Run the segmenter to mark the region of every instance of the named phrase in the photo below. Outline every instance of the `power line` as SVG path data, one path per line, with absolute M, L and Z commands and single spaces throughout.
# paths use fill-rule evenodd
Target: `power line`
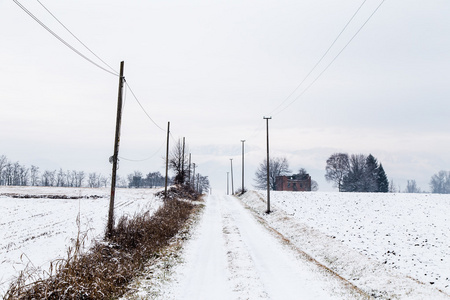
M 321 57 L 303 79 L 286 99 L 275 108 L 270 114 L 272 114 L 288 100 L 300 87 L 309 77 L 316 68 L 322 61 L 329 52 L 334 45 L 351 22 L 358 13 L 367 0 L 364 0 L 340 32 L 328 48 Z
M 164 145 L 165 145 L 166 141 L 164 141 L 155 153 L 154 153 L 150 156 L 146 158 L 142 159 L 130 159 L 119 156 L 119 158 L 120 158 L 127 161 L 136 162 L 141 162 L 146 161 L 156 156 L 161 150 Z
M 177 143 L 177 140 L 175 138 L 172 134 L 172 132 L 169 132 L 171 138 L 174 143 Z
M 56 38 L 74 52 L 92 64 L 101 69 L 113 75 L 118 76 L 118 74 L 107 69 L 101 66 L 87 57 L 79 51 L 72 46 L 57 34 L 48 27 L 35 16 L 25 7 L 17 0 L 13 0 L 18 6 L 32 18 L 40 25 Z
M 359 33 L 372 17 L 378 10 L 385 1 L 386 0 L 382 0 L 382 1 L 362 25 L 352 37 L 340 51 L 332 60 L 322 71 L 305 89 L 301 94 L 296 97 L 283 108 L 275 114 L 273 115 L 277 115 L 286 109 L 300 98 L 324 73 L 334 62 L 347 47 Z
M 152 123 L 161 130 L 164 131 L 166 130 L 164 129 L 157 124 L 150 116 L 144 108 L 140 102 L 131 88 L 126 80 L 125 79 L 125 83 L 128 88 L 139 105 L 144 112 Z
M 254 129 L 252 134 L 246 137 L 246 140 L 249 141 L 250 141 L 255 137 L 261 133 L 261 132 L 264 128 L 264 120 L 263 120 L 259 122 L 258 126 Z
M 85 44 L 74 34 L 54 15 L 51 11 L 38 0 L 35 0 L 57 21 L 63 28 L 64 28 L 81 44 L 92 54 L 104 64 L 112 70 L 117 76 L 119 75 L 117 71 L 109 65 L 96 54 Z

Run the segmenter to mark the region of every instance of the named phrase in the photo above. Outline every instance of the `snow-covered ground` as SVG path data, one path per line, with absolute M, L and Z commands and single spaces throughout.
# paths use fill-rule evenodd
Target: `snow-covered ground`
M 77 217 L 80 216 L 80 227 L 81 233 L 87 233 L 86 249 L 95 238 L 100 238 L 104 235 L 109 205 L 109 197 L 110 189 L 65 188 L 23 187 L 0 187 L 0 297 L 4 294 L 12 278 L 18 274 L 27 265 L 33 268 L 38 268 L 43 272 L 48 270 L 50 261 L 66 256 L 68 247 L 72 245 L 78 234 Z M 161 202 L 154 197 L 155 190 L 149 189 L 116 189 L 115 212 L 116 219 L 125 214 L 132 215 L 144 209 L 154 211 L 160 206 Z M 66 196 L 87 197 L 79 199 L 18 198 L 12 198 L 9 194 L 30 195 L 58 195 L 62 198 Z
M 402 194 L 312 193 L 271 192 L 272 214 L 266 215 L 265 192 L 250 191 L 238 200 L 233 196 L 211 195 L 205 200 L 206 208 L 179 259 L 161 267 L 163 279 L 157 277 L 158 283 L 145 277 L 136 280 L 138 293 L 129 299 L 212 299 L 347 299 L 360 297 L 354 286 L 368 294 L 386 299 L 450 299 L 450 195 Z M 46 271 L 51 261 L 64 255 L 78 233 L 77 218 L 79 213 L 81 222 L 80 230 L 88 235 L 87 247 L 92 240 L 103 235 L 106 222 L 109 200 L 109 189 L 25 188 L 10 188 L 0 187 L 0 295 L 4 293 L 10 280 L 28 264 Z M 162 203 L 154 197 L 155 190 L 118 189 L 116 200 L 116 216 L 135 213 L 143 209 L 155 211 Z M 37 195 L 88 196 L 81 199 L 13 198 L 7 194 Z
M 243 201 L 271 226 L 280 232 L 312 257 L 364 290 L 375 295 L 390 297 L 425 299 L 449 298 L 450 290 L 450 195 L 402 194 L 334 193 L 271 192 L 271 206 L 273 213 L 269 215 L 264 214 L 266 196 L 265 192 L 249 192 L 242 197 Z M 439 290 L 445 293 L 434 293 Z
M 328 272 L 287 245 L 280 239 L 269 233 L 235 197 L 223 195 L 211 195 L 205 200 L 206 208 L 192 238 L 187 244 L 183 254 L 182 262 L 173 268 L 170 278 L 161 284 L 161 276 L 157 276 L 155 282 L 145 281 L 148 277 L 145 273 L 142 279 L 135 280 L 140 283 L 139 291 L 126 299 L 284 299 L 358 299 L 362 296 L 344 281 Z M 153 276 L 154 270 L 149 271 Z

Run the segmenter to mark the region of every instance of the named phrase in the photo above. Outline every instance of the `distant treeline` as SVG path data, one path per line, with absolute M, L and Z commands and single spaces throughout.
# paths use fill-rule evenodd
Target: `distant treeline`
M 39 167 L 33 165 L 29 167 L 22 165 L 18 162 L 12 162 L 4 155 L 0 155 L 0 185 L 5 186 L 39 186 L 62 187 L 90 187 L 94 188 L 110 186 L 111 180 L 111 176 L 104 176 L 98 172 L 87 173 L 83 171 L 69 170 L 50 170 L 40 171 Z M 130 187 L 148 188 L 161 187 L 165 185 L 165 178 L 158 172 L 150 172 L 144 177 L 140 171 L 136 171 L 132 174 L 130 174 L 125 178 L 118 175 L 117 182 L 118 187 Z M 174 179 L 168 178 L 168 184 L 172 183 Z

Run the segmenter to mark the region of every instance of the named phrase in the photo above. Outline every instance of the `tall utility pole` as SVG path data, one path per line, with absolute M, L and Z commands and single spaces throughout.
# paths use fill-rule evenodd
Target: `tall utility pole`
M 242 144 L 242 188 L 241 192 L 244 193 L 244 144 L 245 140 L 241 140 Z
M 114 147 L 114 152 L 112 158 L 112 165 L 113 163 L 112 171 L 112 175 L 111 190 L 109 211 L 108 216 L 107 230 L 106 234 L 110 238 L 113 230 L 114 222 L 114 204 L 115 196 L 116 178 L 118 157 L 120 137 L 121 120 L 122 112 L 122 106 L 124 78 L 123 74 L 124 70 L 124 61 L 122 61 L 120 65 L 119 85 L 118 92 L 118 100 L 116 122 L 115 136 Z
M 232 162 L 233 160 L 231 157 L 230 161 L 231 163 L 231 194 L 234 195 L 234 190 L 233 175 L 233 166 Z
M 183 137 L 182 154 L 182 160 L 181 164 L 182 164 L 181 168 L 182 182 L 184 185 L 185 181 L 185 173 L 184 169 L 185 155 L 185 137 Z
M 227 172 L 227 195 L 229 195 L 229 172 Z
M 188 182 L 190 186 L 191 184 L 191 153 L 189 153 L 189 161 L 188 176 Z
M 192 183 L 194 190 L 195 188 L 195 173 L 196 165 L 197 164 L 193 163 L 193 174 Z
M 167 133 L 166 151 L 166 160 L 165 177 L 165 191 L 164 196 L 165 194 L 165 199 L 167 199 L 167 195 L 168 177 L 168 171 L 169 153 L 169 144 L 170 126 L 170 122 L 168 122 Z
M 262 118 L 266 120 L 266 126 L 267 144 L 267 172 L 267 209 L 266 214 L 270 213 L 270 184 L 269 180 L 270 178 L 269 173 L 270 169 L 269 167 L 270 163 L 269 156 L 269 130 L 268 123 L 269 119 L 272 119 L 272 117 L 264 117 Z
M 199 185 L 200 180 L 199 176 L 200 176 L 199 172 L 197 175 L 197 189 L 196 190 L 199 194 L 200 190 Z

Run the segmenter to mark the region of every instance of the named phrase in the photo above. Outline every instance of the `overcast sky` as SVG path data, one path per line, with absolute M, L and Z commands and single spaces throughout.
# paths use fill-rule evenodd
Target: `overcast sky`
M 445 0 L 422 1 L 408 0 L 367 0 L 328 53 L 301 86 L 297 89 L 363 2 L 359 0 L 249 1 L 85 1 L 40 0 L 53 14 L 94 52 L 118 72 L 120 61 L 125 61 L 125 79 L 147 112 L 160 129 L 150 120 L 127 90 L 123 117 L 119 175 L 125 176 L 134 170 L 163 172 L 167 121 L 171 122 L 172 142 L 184 136 L 199 172 L 210 177 L 213 191 L 225 190 L 227 172 L 233 157 L 235 187 L 241 187 L 241 139 L 246 139 L 246 186 L 251 187 L 256 167 L 265 158 L 265 124 L 262 116 L 273 116 L 269 123 L 271 156 L 287 156 L 292 172 L 305 167 L 319 184 L 319 191 L 336 190 L 324 180 L 326 159 L 334 152 L 373 154 L 382 163 L 387 174 L 403 190 L 408 179 L 415 179 L 422 190 L 428 190 L 430 177 L 441 169 L 450 170 L 450 107 L 450 2 Z M 62 168 L 111 174 L 108 158 L 112 155 L 117 101 L 118 77 L 98 68 L 77 55 L 44 29 L 12 1 L 0 1 L 0 143 L 0 154 L 27 166 L 38 165 L 42 171 Z M 21 0 L 22 4 L 62 38 L 96 63 L 102 64 L 71 36 L 36 0 Z M 380 7 L 362 29 L 363 24 L 382 2 Z M 329 65 L 350 40 L 344 51 Z M 140 160 L 152 157 L 140 163 L 126 160 Z M 310 85 L 324 69 L 323 75 Z

